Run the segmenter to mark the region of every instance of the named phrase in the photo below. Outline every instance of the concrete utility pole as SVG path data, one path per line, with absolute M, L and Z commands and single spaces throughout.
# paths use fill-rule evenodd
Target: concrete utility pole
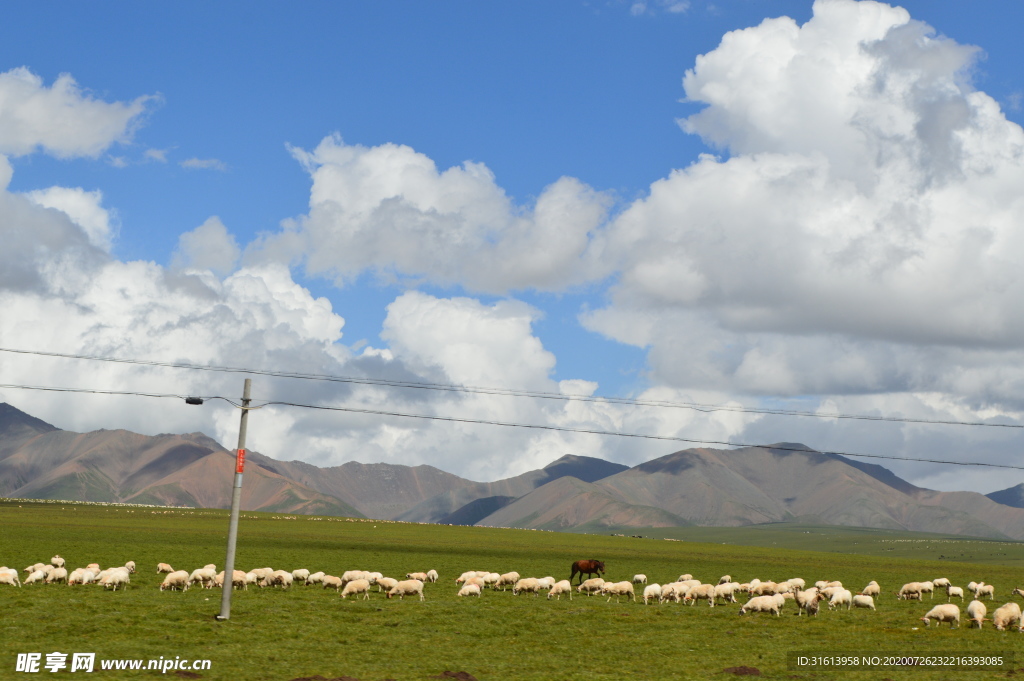
M 251 379 L 246 378 L 244 382 L 240 426 L 236 456 L 236 466 L 232 496 L 227 549 L 224 572 L 221 607 L 217 620 L 226 620 L 230 618 L 231 599 L 233 584 L 233 577 L 242 481 L 245 458 L 246 433 L 251 391 Z

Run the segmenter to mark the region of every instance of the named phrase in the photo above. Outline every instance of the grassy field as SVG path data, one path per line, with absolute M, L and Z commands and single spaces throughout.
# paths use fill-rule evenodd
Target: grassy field
M 918 619 L 931 606 L 882 595 L 877 611 L 825 611 L 816 619 L 794 617 L 791 603 L 780 618 L 764 615 L 737 616 L 739 606 L 644 605 L 584 597 L 559 602 L 498 592 L 476 599 L 456 599 L 453 578 L 463 571 L 476 568 L 566 579 L 573 559 L 595 557 L 606 561 L 609 579 L 624 580 L 639 572 L 660 583 L 675 580 L 683 571 L 709 582 L 728 572 L 736 579 L 839 579 L 856 591 L 873 578 L 889 593 L 904 582 L 947 576 L 957 585 L 980 580 L 997 585 L 997 607 L 1024 578 L 1017 567 L 1022 545 L 973 541 L 920 535 L 817 528 L 745 528 L 742 534 L 687 527 L 706 543 L 595 535 L 423 525 L 245 513 L 240 526 L 237 566 L 321 570 L 339 576 L 345 569 L 369 569 L 400 577 L 410 571 L 436 569 L 443 579 L 426 587 L 426 602 L 386 600 L 375 592 L 370 600 L 347 600 L 316 587 L 235 592 L 230 622 L 216 622 L 220 591 L 159 592 L 156 562 L 190 570 L 210 562 L 223 565 L 228 513 L 214 510 L 172 510 L 18 502 L 0 504 L 0 564 L 19 569 L 59 552 L 72 568 L 96 561 L 105 567 L 135 560 L 140 567 L 128 591 L 113 593 L 89 586 L 28 585 L 20 589 L 0 586 L 0 678 L 34 678 L 14 671 L 17 653 L 95 652 L 98 659 L 210 659 L 211 669 L 170 678 L 285 681 L 305 677 L 416 680 L 438 678 L 445 672 L 467 672 L 481 681 L 734 678 L 727 670 L 746 666 L 771 679 L 914 679 L 1009 678 L 1008 671 L 929 670 L 813 671 L 788 668 L 787 653 L 1016 654 L 1015 670 L 1024 671 L 1024 636 L 1016 632 L 926 629 Z M 977 563 L 935 559 L 946 550 L 927 544 L 976 550 Z M 159 671 L 105 672 L 98 670 L 85 678 L 155 678 Z M 768 545 L 743 547 L 737 540 L 753 538 Z

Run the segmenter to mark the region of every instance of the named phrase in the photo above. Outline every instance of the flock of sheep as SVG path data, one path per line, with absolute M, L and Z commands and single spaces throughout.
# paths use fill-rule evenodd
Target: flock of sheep
M 70 585 L 95 583 L 116 591 L 118 587 L 124 588 L 130 581 L 130 575 L 135 572 L 136 564 L 129 560 L 125 565 L 104 570 L 95 562 L 83 568 L 77 568 L 69 574 L 65 567 L 65 561 L 60 555 L 54 555 L 49 564 L 37 563 L 23 569 L 27 575 L 23 584 L 43 583 L 47 584 L 64 583 Z M 0 569 L 0 583 L 20 587 L 22 583 L 17 570 L 3 566 Z
M 793 600 L 799 615 L 817 615 L 820 603 L 826 602 L 830 610 L 843 607 L 875 609 L 874 599 L 881 594 L 881 588 L 874 580 L 855 595 L 838 581 L 820 581 L 808 589 L 801 577 L 778 582 L 755 580 L 745 583 L 735 583 L 730 575 L 723 575 L 716 584 L 705 584 L 686 573 L 667 585 L 648 584 L 646 575 L 636 574 L 632 580 L 615 582 L 597 578 L 587 579 L 575 587 L 576 593 L 606 596 L 619 602 L 622 597 L 637 601 L 635 585 L 643 585 L 642 598 L 645 605 L 652 601 L 694 604 L 702 600 L 712 607 L 719 603 L 738 603 L 737 595 L 748 595 L 738 613 L 765 612 L 779 616 L 787 601 Z M 232 588 L 248 589 L 249 585 L 287 589 L 296 584 L 335 589 L 342 597 L 359 596 L 368 599 L 373 586 L 388 597 L 417 596 L 424 601 L 424 584 L 437 582 L 439 577 L 435 570 L 408 573 L 402 581 L 377 572 L 350 570 L 338 577 L 305 569 L 277 570 L 267 567 L 247 571 L 234 570 Z M 103 570 L 96 562 L 68 573 L 63 558 L 55 554 L 49 564 L 37 563 L 23 569 L 27 575 L 23 583 L 16 569 L 0 566 L 0 583 L 15 586 L 34 583 L 80 585 L 93 583 L 115 591 L 128 585 L 136 567 L 134 561 Z M 480 597 L 486 589 L 538 594 L 546 590 L 548 599 L 574 595 L 570 580 L 556 581 L 554 577 L 524 578 L 517 572 L 466 571 L 455 579 L 459 597 Z M 935 606 L 920 619 L 928 626 L 933 622 L 960 626 L 960 606 L 951 602 L 955 597 L 964 600 L 964 589 L 943 578 L 922 582 L 908 582 L 895 593 L 898 600 L 922 600 L 926 594 L 932 599 L 937 588 L 946 590 L 947 603 Z M 988 620 L 1000 631 L 1015 627 L 1024 633 L 1024 621 L 1019 604 L 1009 602 L 995 610 L 990 619 L 983 598 L 994 599 L 994 586 L 972 581 L 965 587 L 975 597 L 967 606 L 968 621 L 980 628 Z M 213 563 L 191 571 L 175 570 L 167 563 L 158 563 L 157 573 L 166 573 L 159 589 L 187 591 L 191 586 L 206 588 L 223 587 L 224 572 L 217 572 Z M 1024 589 L 1014 589 L 1011 595 L 1024 596 Z

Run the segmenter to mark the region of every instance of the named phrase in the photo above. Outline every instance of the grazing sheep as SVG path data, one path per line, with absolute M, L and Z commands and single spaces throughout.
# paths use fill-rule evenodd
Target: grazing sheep
M 342 581 L 340 577 L 328 575 L 323 576 L 322 584 L 324 589 L 331 588 L 335 588 L 338 592 L 342 587 Z
M 553 587 L 556 581 L 554 577 L 548 576 L 538 579 L 538 583 L 541 589 L 549 589 Z
M 604 578 L 591 578 L 579 584 L 576 588 L 578 593 L 587 593 L 590 597 L 595 593 L 600 591 L 605 582 Z
M 50 572 L 45 579 L 45 583 L 49 584 L 53 583 L 64 582 L 66 583 L 68 575 L 67 571 L 64 567 L 59 567 Z
M 967 607 L 968 618 L 972 626 L 976 623 L 979 629 L 982 628 L 983 622 L 987 613 L 987 608 L 980 600 L 972 600 Z
M 675 581 L 680 582 L 688 581 L 693 579 L 692 575 L 688 574 L 683 574 Z
M 389 599 L 393 596 L 397 596 L 404 601 L 404 596 L 418 594 L 421 601 L 424 601 L 423 588 L 423 582 L 416 580 L 404 580 L 398 582 L 393 588 L 388 591 L 387 596 Z
M 922 586 L 920 582 L 909 582 L 911 583 L 904 584 L 897 593 L 898 600 L 901 599 L 910 599 L 915 598 L 919 600 L 921 598 Z
M 326 573 L 319 571 L 308 576 L 304 583 L 306 586 L 314 584 L 321 584 L 324 577 Z
M 934 587 L 939 588 L 947 588 L 950 586 L 950 582 L 948 578 L 941 578 L 932 580 Z
M 136 573 L 136 562 L 129 560 L 124 566 L 130 574 Z
M 633 584 L 627 580 L 615 583 L 606 583 L 603 588 L 603 593 L 608 594 L 607 602 L 610 602 L 611 598 L 615 597 L 618 604 L 620 596 L 626 596 L 636 602 L 635 593 Z
M 775 595 L 777 585 L 773 582 L 770 581 L 766 582 L 762 582 L 757 585 L 750 588 L 750 593 L 752 596 L 771 595 Z
M 739 586 L 738 584 L 731 582 L 724 582 L 714 586 L 714 599 L 716 600 L 720 598 L 724 601 L 733 603 L 737 602 L 735 596 L 735 592 Z
M 166 575 L 160 586 L 160 591 L 169 590 L 179 590 L 183 591 L 187 590 L 191 582 L 189 573 L 183 570 L 179 570 Z
M 660 603 L 664 603 L 667 599 L 679 603 L 692 587 L 682 582 L 674 582 L 662 586 L 660 599 Z
M 710 607 L 715 607 L 715 597 L 716 585 L 708 584 L 701 584 L 695 586 L 688 590 L 683 598 L 684 602 L 688 602 L 691 606 L 698 600 L 707 600 Z
M 344 599 L 349 595 L 363 594 L 365 600 L 369 599 L 369 591 L 370 585 L 369 580 L 363 579 L 357 579 L 349 582 L 345 585 L 341 593 L 341 598 Z
M 930 626 L 930 621 L 935 619 L 937 626 L 943 622 L 949 622 L 951 628 L 953 628 L 954 621 L 959 628 L 960 612 L 959 606 L 949 603 L 934 606 L 925 616 L 920 619 L 925 622 L 926 626 Z
M 370 572 L 359 570 L 350 570 L 343 573 L 341 577 L 343 584 L 346 584 L 357 579 L 366 579 L 369 581 Z
M 18 574 L 16 570 L 4 567 L 5 568 L 0 568 L 0 584 L 7 584 L 21 588 L 21 582 Z
M 439 576 L 436 570 L 431 569 L 426 573 L 427 581 L 433 583 L 438 582 Z
M 541 584 L 539 580 L 535 578 L 522 578 L 514 586 L 512 592 L 514 596 L 525 591 L 534 593 L 535 598 L 538 595 L 541 588 Z
M 469 579 L 477 577 L 482 577 L 489 573 L 486 571 L 468 571 L 463 573 L 458 578 L 454 579 L 457 584 L 461 584 L 465 582 Z
M 41 571 L 46 565 L 42 563 L 37 563 L 27 567 L 23 569 L 23 572 L 31 574 L 37 571 Z
M 113 591 L 116 591 L 119 585 L 124 590 L 130 581 L 129 574 L 125 568 L 115 568 L 110 570 L 108 574 L 101 578 L 98 583 L 105 588 L 112 588 Z
M 761 596 L 753 597 L 740 608 L 739 613 L 742 615 L 748 612 L 769 612 L 779 617 L 785 601 L 784 595 Z
M 964 598 L 964 593 L 962 588 L 957 586 L 949 585 L 946 587 L 947 593 L 947 602 L 951 601 L 952 597 L 959 597 L 963 602 Z
M 190 584 L 200 584 L 202 587 L 207 588 L 211 587 L 216 577 L 216 573 L 214 570 L 207 568 L 196 568 L 191 574 L 189 578 Z
M 718 583 L 719 584 L 724 584 L 732 582 L 732 577 L 729 575 L 723 575 L 720 579 Z
M 875 597 L 879 596 L 881 592 L 880 587 L 873 579 L 861 592 L 861 594 L 869 596 Z
M 504 592 L 506 586 L 514 586 L 521 576 L 518 572 L 511 572 L 500 575 L 499 580 L 495 583 L 493 588 L 496 589 L 500 586 Z
M 43 570 L 36 570 L 29 575 L 24 581 L 24 585 L 41 582 L 45 582 L 46 574 Z
M 868 608 L 872 610 L 876 610 L 872 596 L 861 594 L 853 595 L 852 606 L 858 608 Z
M 805 580 L 801 578 L 792 578 L 787 581 L 797 590 L 803 590 L 805 587 Z
M 920 582 L 922 597 L 925 593 L 929 594 L 931 599 L 935 598 L 934 597 L 934 583 L 930 581 Z
M 412 572 L 406 574 L 406 579 L 411 580 L 413 579 L 425 582 L 427 581 L 427 574 L 424 572 Z
M 256 585 L 258 586 L 259 581 L 259 577 L 253 570 L 245 574 L 246 584 L 246 591 L 249 584 Z
M 212 570 L 215 574 L 216 572 L 216 565 L 214 564 L 205 564 L 202 569 Z
M 552 596 L 556 596 L 556 600 L 560 600 L 560 596 L 563 594 L 568 594 L 570 601 L 572 600 L 572 586 L 569 580 L 561 580 L 553 585 L 549 591 L 547 597 L 549 600 Z
M 1023 590 L 1019 588 L 1015 588 L 1011 593 L 1011 597 L 1015 595 L 1019 595 L 1023 597 L 1024 597 L 1024 590 Z
M 992 619 L 994 627 L 1001 632 L 1015 623 L 1019 623 L 1021 619 L 1021 610 L 1019 605 L 1013 602 L 1005 604 L 994 611 Z
M 398 580 L 393 578 L 386 577 L 382 577 L 376 580 L 376 584 L 379 592 L 388 591 L 393 588 L 398 584 Z
M 245 571 L 233 570 L 232 587 L 233 589 L 242 588 L 243 590 L 247 590 L 248 579 Z M 216 585 L 222 587 L 224 583 L 224 572 L 222 571 L 216 576 Z
M 464 584 L 460 589 L 456 596 L 463 597 L 475 596 L 480 597 L 483 592 L 478 584 Z
M 633 576 L 632 581 L 633 584 L 646 584 L 648 580 L 646 575 L 642 574 L 637 574 Z
M 290 572 L 283 570 L 276 570 L 264 580 L 267 586 L 275 587 L 279 586 L 283 589 L 289 589 L 293 583 L 293 578 Z
M 490 586 L 493 590 L 498 581 L 500 581 L 501 575 L 498 573 L 488 573 L 482 578 L 485 586 Z M 554 579 L 550 578 L 553 585 Z
M 157 573 L 170 573 L 175 571 L 169 564 L 165 563 L 158 563 L 157 568 Z
M 305 584 L 310 575 L 309 569 L 297 569 L 292 571 L 293 581 L 300 584 Z
M 645 605 L 647 604 L 649 599 L 658 599 L 659 603 L 661 601 L 662 587 L 656 582 L 645 587 L 642 597 Z
M 852 607 L 852 593 L 846 589 L 841 589 L 834 593 L 831 597 L 828 605 L 830 610 L 845 604 L 848 610 Z
M 50 562 L 52 566 L 57 568 L 61 568 L 65 567 L 65 561 L 59 554 L 52 557 Z
M 994 600 L 994 586 L 987 584 L 979 584 L 975 592 L 975 598 L 980 600 L 982 598 L 987 595 L 990 599 L 990 600 Z

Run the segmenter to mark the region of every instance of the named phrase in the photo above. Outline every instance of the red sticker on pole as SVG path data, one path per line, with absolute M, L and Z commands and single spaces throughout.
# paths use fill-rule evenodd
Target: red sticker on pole
M 244 449 L 238 449 L 236 456 L 236 473 L 243 473 L 244 469 L 245 459 L 245 455 L 246 453 Z

